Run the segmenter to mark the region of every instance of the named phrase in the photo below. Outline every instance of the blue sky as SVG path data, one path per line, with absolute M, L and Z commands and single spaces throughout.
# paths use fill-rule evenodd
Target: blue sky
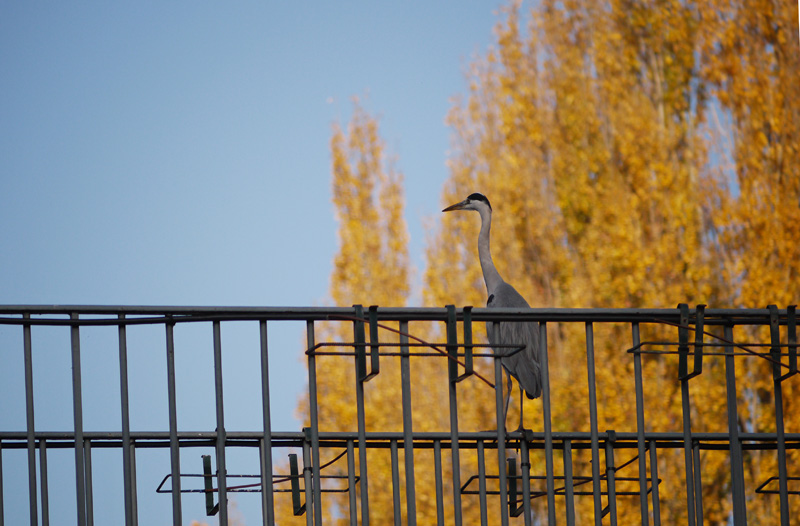
M 0 12 L 0 304 L 227 305 L 310 306 L 327 304 L 329 277 L 337 243 L 331 195 L 329 140 L 333 121 L 347 122 L 353 96 L 360 96 L 368 111 L 380 117 L 380 131 L 404 176 L 411 257 L 418 270 L 423 269 L 424 219 L 438 216 L 450 133 L 444 122 L 452 97 L 465 91 L 465 71 L 471 59 L 490 45 L 499 2 L 285 2 L 224 4 L 203 2 L 71 3 L 4 3 Z M 37 428 L 71 429 L 70 407 L 57 392 L 69 393 L 68 341 L 55 329 L 34 336 Z M 273 405 L 273 423 L 278 430 L 300 430 L 292 409 L 306 382 L 301 360 L 303 327 L 289 324 L 270 331 L 271 345 L 287 351 L 272 356 L 273 386 L 287 398 Z M 0 406 L 0 430 L 24 430 L 24 402 L 20 390 L 21 330 L 0 327 L 0 393 L 8 402 Z M 97 400 L 119 387 L 104 381 L 102 371 L 117 365 L 87 343 L 85 399 Z M 87 406 L 87 428 L 114 428 L 118 418 L 113 402 L 106 408 L 101 400 Z M 232 422 L 246 426 L 248 412 L 236 413 L 248 395 L 233 392 L 225 401 Z M 248 369 L 227 357 L 226 374 L 235 383 Z M 25 463 L 6 453 L 3 470 L 6 480 Z M 143 378 L 164 359 L 155 357 L 130 372 Z M 206 426 L 205 416 L 191 417 L 196 407 L 179 408 L 194 427 Z M 27 507 L 7 507 L 6 521 L 27 518 Z M 65 352 L 45 355 L 44 342 Z M 249 523 L 255 523 L 245 502 L 240 507 Z M 6 483 L 6 502 L 19 495 Z M 138 400 L 146 400 L 148 390 L 139 388 Z M 110 424 L 99 415 L 114 414 Z M 75 520 L 67 508 L 63 520 Z

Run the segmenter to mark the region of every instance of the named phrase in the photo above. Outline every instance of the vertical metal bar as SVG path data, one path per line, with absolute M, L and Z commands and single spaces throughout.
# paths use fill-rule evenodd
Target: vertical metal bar
M 85 459 L 86 494 L 86 506 L 87 526 L 93 526 L 93 491 L 92 468 L 91 439 L 84 439 Z
M 348 468 L 349 508 L 350 526 L 357 526 L 358 521 L 357 510 L 355 476 L 355 462 L 354 441 L 349 439 L 347 442 L 347 464 Z
M 41 500 L 42 522 L 42 526 L 49 526 L 49 496 L 47 463 L 46 442 L 43 438 L 39 440 L 40 474 Z
M 650 454 L 650 466 L 652 494 L 653 516 L 653 520 L 654 526 L 661 526 L 660 513 L 659 483 L 658 474 L 657 449 L 657 444 L 655 440 L 651 440 L 648 445 Z
M 310 447 L 308 433 L 308 429 L 305 427 L 306 435 L 303 445 L 303 476 L 304 480 L 306 504 L 305 503 L 306 514 L 306 522 L 307 526 L 314 526 L 314 516 L 309 507 L 312 503 L 313 498 L 312 494 L 313 490 L 312 476 Z
M 392 483 L 393 505 L 393 514 L 395 526 L 400 526 L 401 522 L 400 484 L 399 479 L 399 470 L 398 447 L 397 440 L 390 440 L 391 463 Z
M 177 418 L 175 372 L 174 333 L 174 322 L 170 320 L 165 324 L 166 332 L 167 383 L 168 395 L 169 430 L 172 495 L 172 506 L 173 524 L 182 524 L 180 469 L 180 453 L 177 432 Z
M 695 497 L 696 509 L 697 526 L 702 526 L 704 523 L 704 519 L 702 493 L 701 465 L 700 456 L 699 441 L 695 440 L 693 444 L 694 479 L 696 499 Z
M 572 452 L 572 441 L 565 438 L 563 454 L 565 489 L 566 519 L 567 526 L 575 526 L 574 490 Z
M 481 526 L 487 526 L 488 522 L 486 490 L 486 475 L 485 464 L 484 441 L 480 439 L 477 442 L 478 469 L 479 475 L 479 500 L 480 510 Z
M 497 353 L 494 358 L 496 407 L 497 421 L 498 476 L 499 480 L 499 492 L 501 520 L 501 526 L 507 526 L 509 522 L 507 484 L 506 461 L 506 454 L 505 413 L 503 393 L 503 372 L 500 357 Z M 499 334 L 499 323 L 494 322 L 494 334 Z
M 594 348 L 593 333 L 593 326 L 591 322 L 586 322 L 586 331 L 587 368 L 588 384 L 588 388 L 590 407 L 590 429 L 592 456 L 593 495 L 594 505 L 594 521 L 596 526 L 602 525 L 602 511 L 599 449 L 598 426 Z
M 318 407 L 317 380 L 316 357 L 314 350 L 316 345 L 315 338 L 315 328 L 313 319 L 306 322 L 307 338 L 307 347 L 310 351 L 308 355 L 309 393 L 311 448 L 311 463 L 313 483 L 313 496 L 311 501 L 306 501 L 307 513 L 312 514 L 317 524 L 322 524 L 321 485 L 319 446 Z M 363 414 L 363 386 L 362 393 L 361 411 Z M 362 385 L 357 378 L 357 384 Z M 313 512 L 308 508 L 313 506 Z
M 130 432 L 128 375 L 127 358 L 127 343 L 125 319 L 125 314 L 119 314 L 118 338 L 119 352 L 121 416 L 123 468 L 123 480 L 125 507 L 125 522 L 127 526 L 134 525 L 132 497 L 135 490 L 132 485 L 131 468 L 131 443 Z
M 443 482 L 441 456 L 441 440 L 434 440 L 434 461 L 435 483 L 435 487 L 437 511 L 437 525 L 441 526 L 444 525 L 444 514 L 443 491 Z
M 70 317 L 72 321 L 71 330 L 71 346 L 72 368 L 74 428 L 75 436 L 75 464 L 76 482 L 77 514 L 78 526 L 86 526 L 85 474 L 83 425 L 82 416 L 82 401 L 80 355 L 80 336 L 77 313 L 71 313 Z
M 31 333 L 31 324 L 23 324 L 24 354 L 25 391 L 26 403 L 27 445 L 29 505 L 30 522 L 32 526 L 38 526 L 38 513 L 36 467 L 34 403 Z M 25 312 L 22 319 L 29 320 L 31 315 Z
M 269 381 L 268 334 L 266 320 L 259 320 L 260 344 L 261 368 L 263 427 L 264 432 L 261 444 L 261 478 L 262 500 L 262 518 L 264 526 L 271 526 L 275 524 L 274 507 L 274 500 L 272 450 L 272 438 L 270 404 Z
M 531 526 L 531 502 L 530 479 L 530 454 L 527 440 L 524 436 L 521 440 L 521 466 L 522 488 L 524 522 L 525 526 Z M 555 521 L 548 524 L 555 526 Z M 551 509 L 554 509 L 556 505 L 552 504 Z M 552 459 L 552 448 L 551 450 L 551 461 Z M 555 510 L 553 514 L 555 517 Z
M 789 526 L 788 481 L 783 408 L 782 395 L 782 382 L 780 336 L 780 331 L 777 306 L 773 305 L 768 306 L 770 313 L 771 355 L 773 361 L 773 380 L 776 430 L 779 479 L 779 502 L 781 517 L 781 526 Z
M 679 378 L 681 385 L 682 411 L 683 423 L 685 476 L 686 488 L 688 526 L 696 526 L 696 509 L 693 464 L 691 418 L 691 408 L 689 382 L 689 377 L 686 370 L 686 364 L 688 349 L 688 329 L 684 329 L 688 324 L 688 307 L 684 304 L 680 304 L 679 349 L 680 353 L 679 360 Z
M 363 380 L 366 376 L 366 355 L 364 321 L 354 321 L 354 340 L 356 344 L 356 355 L 355 359 L 357 416 L 359 455 L 359 465 L 360 481 L 359 479 L 361 506 L 361 516 L 362 526 L 369 526 L 369 502 L 367 456 L 365 423 L 364 386 Z M 355 317 L 363 320 L 363 308 L 359 305 L 354 305 Z
M 262 437 L 259 441 L 260 482 L 260 486 L 262 495 L 262 524 L 266 526 L 270 526 L 274 524 L 274 516 L 273 512 L 274 508 L 268 507 L 268 501 L 272 500 L 271 490 L 267 490 L 267 479 L 271 480 L 271 473 L 268 473 L 267 464 L 271 464 L 271 447 L 267 448 L 265 439 Z
M 410 376 L 410 364 L 409 335 L 408 321 L 401 321 L 399 325 L 401 350 L 401 381 L 403 416 L 403 439 L 404 449 L 407 520 L 409 526 L 416 526 L 416 507 L 413 433 Z
M 137 494 L 136 461 L 136 448 L 135 441 L 131 439 L 130 450 L 131 466 L 130 474 L 132 493 L 131 497 L 132 519 L 132 525 L 138 525 L 138 503 Z
M 645 431 L 642 368 L 640 349 L 640 327 L 638 321 L 632 324 L 632 339 L 634 366 L 637 432 L 637 441 L 639 472 L 639 489 L 641 520 L 642 526 L 649 526 L 648 498 L 647 485 L 647 460 L 645 452 Z
M 735 365 L 732 345 L 725 345 L 725 363 L 727 398 L 728 429 L 730 440 L 730 459 L 732 484 L 733 511 L 734 525 L 739 526 L 747 525 L 744 481 L 742 447 L 738 425 L 738 414 L 736 392 Z M 724 337 L 729 342 L 733 341 L 733 325 L 724 325 Z
M 542 322 L 539 325 L 539 348 L 542 379 L 542 394 L 544 429 L 545 445 L 546 479 L 546 483 L 548 510 L 548 520 L 550 525 L 554 526 L 556 522 L 555 492 L 554 475 L 553 446 L 550 396 L 549 373 L 549 359 L 547 339 L 547 328 L 546 323 Z M 529 515 L 529 511 L 526 511 L 526 521 Z M 526 496 L 526 502 L 529 506 L 529 500 Z
M 449 378 L 449 389 L 450 432 L 451 442 L 452 476 L 454 522 L 455 526 L 460 526 L 462 522 L 462 509 L 461 496 L 459 434 L 458 427 L 458 408 L 457 391 L 458 365 L 456 361 L 458 344 L 457 339 L 456 313 L 454 305 L 447 305 L 447 342 Z
M 612 430 L 608 430 L 605 446 L 606 468 L 606 476 L 607 492 L 608 508 L 610 515 L 610 520 L 611 526 L 617 526 L 617 509 L 616 498 L 615 475 L 616 470 L 614 456 L 614 443 L 616 439 L 616 433 Z
M 222 374 L 221 326 L 219 321 L 213 321 L 212 325 L 213 329 L 213 342 L 215 385 L 216 427 L 217 436 L 216 445 L 217 482 L 219 505 L 219 522 L 221 526 L 227 526 L 228 522 L 227 507 L 227 476 L 225 447 L 227 438 L 224 423 L 223 372 Z
M 3 448 L 2 440 L 0 437 L 0 526 L 4 526 L 4 502 L 3 479 L 3 470 L 2 466 Z

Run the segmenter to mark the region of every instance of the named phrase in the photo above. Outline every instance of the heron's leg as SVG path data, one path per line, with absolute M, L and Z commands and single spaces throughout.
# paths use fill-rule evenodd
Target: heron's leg
M 520 422 L 519 426 L 518 431 L 520 431 L 524 430 L 523 423 L 523 390 L 521 385 L 519 385 L 520 403 Z

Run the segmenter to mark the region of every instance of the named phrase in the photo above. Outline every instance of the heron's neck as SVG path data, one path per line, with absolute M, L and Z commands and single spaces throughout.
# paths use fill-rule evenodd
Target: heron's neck
M 492 294 L 493 292 L 503 281 L 496 268 L 493 262 L 490 249 L 491 211 L 486 211 L 480 210 L 481 222 L 481 228 L 478 240 L 478 248 L 479 258 L 488 294 Z

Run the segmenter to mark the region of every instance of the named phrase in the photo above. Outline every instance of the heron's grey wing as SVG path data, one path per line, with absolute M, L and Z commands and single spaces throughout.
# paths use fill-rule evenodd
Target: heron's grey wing
M 489 322 L 486 326 L 490 344 L 513 345 L 524 345 L 524 349 L 502 359 L 503 366 L 514 376 L 526 392 L 528 398 L 537 398 L 541 393 L 540 347 L 539 343 L 538 324 L 534 322 L 499 322 L 498 334 L 494 333 L 494 323 Z M 490 295 L 487 307 L 494 308 L 529 308 L 528 302 L 510 285 L 504 282 Z M 513 348 L 495 348 L 495 353 L 503 355 L 514 352 Z

